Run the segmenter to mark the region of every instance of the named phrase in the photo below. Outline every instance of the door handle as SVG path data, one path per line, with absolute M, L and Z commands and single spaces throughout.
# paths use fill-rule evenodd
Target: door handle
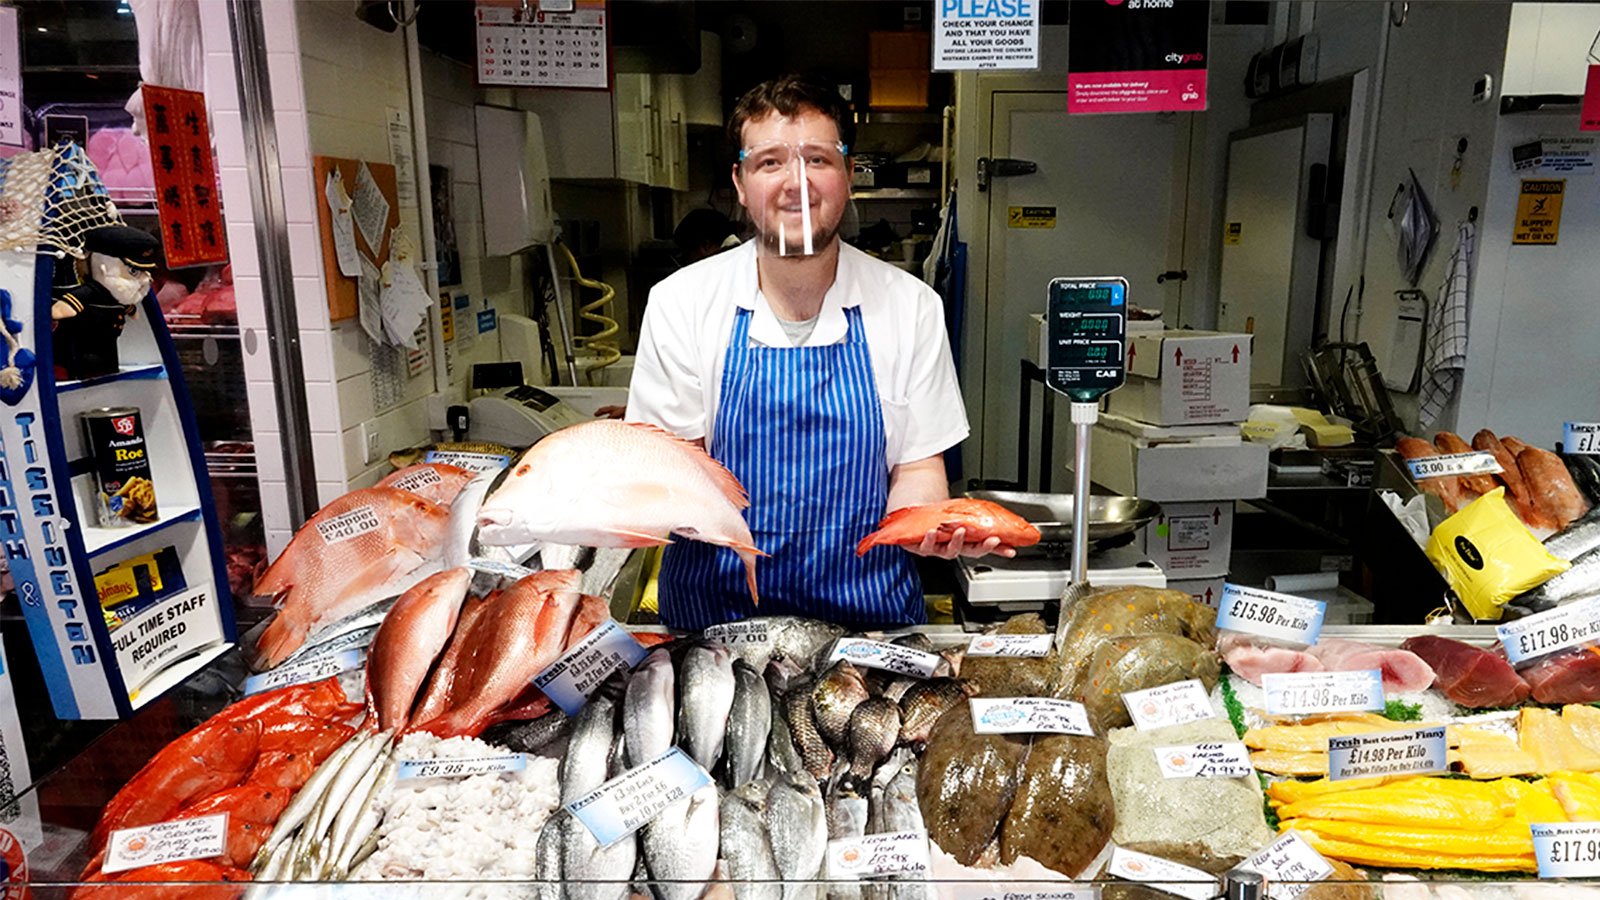
M 1177 281 L 1182 282 L 1187 280 L 1188 274 L 1186 270 L 1169 270 L 1158 275 L 1156 279 L 1157 283 L 1161 284 L 1167 281 Z
M 991 178 L 1020 176 L 1037 173 L 1037 163 L 1027 160 L 1008 158 L 996 158 L 980 157 L 977 164 L 977 188 L 979 192 L 987 192 Z

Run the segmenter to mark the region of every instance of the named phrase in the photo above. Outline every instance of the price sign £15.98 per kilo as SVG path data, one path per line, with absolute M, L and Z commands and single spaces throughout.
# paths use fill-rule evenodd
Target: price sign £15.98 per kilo
M 1046 326 L 1047 337 L 1046 384 L 1076 402 L 1091 402 L 1122 385 L 1125 379 L 1125 342 L 1128 284 L 1122 277 L 1076 279 L 1058 278 L 1050 282 Z

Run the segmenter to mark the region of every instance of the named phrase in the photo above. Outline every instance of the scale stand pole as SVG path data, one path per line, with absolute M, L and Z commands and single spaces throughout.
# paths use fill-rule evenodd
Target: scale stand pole
M 1089 468 L 1091 431 L 1097 419 L 1098 407 L 1096 403 L 1072 402 L 1070 415 L 1075 431 L 1074 468 L 1073 545 L 1071 576 L 1073 584 L 1085 584 L 1088 553 L 1089 513 L 1090 501 L 1090 479 Z
M 561 347 L 570 384 L 575 387 L 579 385 L 575 357 L 575 339 L 569 332 L 569 314 L 563 302 L 562 278 L 556 261 L 554 241 L 542 245 L 548 262 L 555 301 L 555 317 L 561 340 Z M 558 374 L 552 373 L 558 380 Z

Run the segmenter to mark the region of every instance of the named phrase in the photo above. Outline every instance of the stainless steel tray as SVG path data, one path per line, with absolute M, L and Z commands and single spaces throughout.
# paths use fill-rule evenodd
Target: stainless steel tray
M 1074 495 L 1067 494 L 997 491 L 972 491 L 965 495 L 971 498 L 993 502 L 1019 515 L 1039 529 L 1043 543 L 1071 541 L 1073 527 Z M 1089 512 L 1089 540 L 1096 541 L 1133 533 L 1149 522 L 1160 512 L 1160 505 L 1152 501 L 1120 496 L 1091 496 Z

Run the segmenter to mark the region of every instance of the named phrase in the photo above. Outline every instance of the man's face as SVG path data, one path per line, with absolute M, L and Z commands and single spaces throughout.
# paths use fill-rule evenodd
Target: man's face
M 733 179 L 740 201 L 757 229 L 762 250 L 784 255 L 803 254 L 806 214 L 809 210 L 812 252 L 820 252 L 835 240 L 849 199 L 851 161 L 838 150 L 840 136 L 835 121 L 818 110 L 806 108 L 791 118 L 774 113 L 745 123 L 742 129 L 742 148 L 745 158 L 734 164 Z

